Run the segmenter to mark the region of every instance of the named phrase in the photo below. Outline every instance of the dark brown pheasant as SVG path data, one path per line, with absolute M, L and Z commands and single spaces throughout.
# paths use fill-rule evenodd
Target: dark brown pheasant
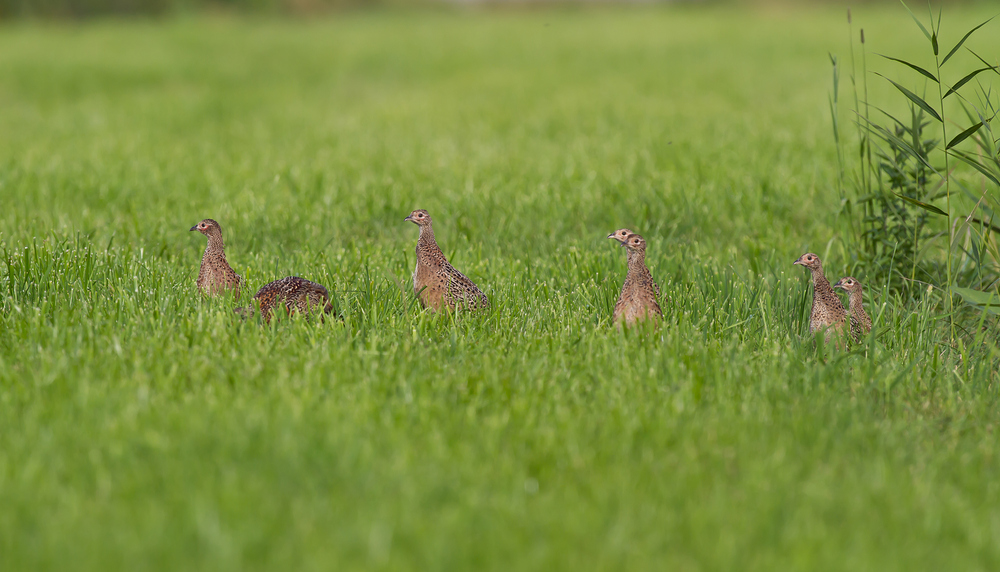
M 627 236 L 623 246 L 627 248 L 628 253 L 627 257 L 628 271 L 613 313 L 613 322 L 620 326 L 623 321 L 625 325 L 631 325 L 640 320 L 650 319 L 657 320 L 662 316 L 662 311 L 656 299 L 656 292 L 655 283 L 645 263 L 646 241 L 639 235 L 632 233 Z
M 793 264 L 802 265 L 811 271 L 813 286 L 813 299 L 809 327 L 810 335 L 825 329 L 825 341 L 829 342 L 834 333 L 843 334 L 848 321 L 847 315 L 839 298 L 833 291 L 823 272 L 821 261 L 818 256 L 812 253 L 807 253 L 798 258 Z
M 855 341 L 859 341 L 863 338 L 871 331 L 872 325 L 872 320 L 865 311 L 863 307 L 863 288 L 861 283 L 853 277 L 843 277 L 832 287 L 843 289 L 849 293 L 849 303 L 848 310 L 850 318 L 851 330 L 852 336 Z
M 196 284 L 204 293 L 212 295 L 218 294 L 230 289 L 234 291 L 235 298 L 239 298 L 239 290 L 242 280 L 231 267 L 225 257 L 221 226 L 214 219 L 205 219 L 191 228 L 190 231 L 199 231 L 209 239 L 203 256 Z
M 253 297 L 259 302 L 261 313 L 264 317 L 265 321 L 269 323 L 274 309 L 284 304 L 289 313 L 294 311 L 307 315 L 314 311 L 322 309 L 323 313 L 330 313 L 332 308 L 327 289 L 320 284 L 295 276 L 290 276 L 264 285 Z M 239 308 L 235 311 L 245 317 L 253 316 L 253 307 L 249 308 Z
M 432 227 L 432 219 L 427 210 L 420 209 L 412 211 L 404 220 L 417 224 L 420 230 L 416 250 L 416 264 L 413 276 L 414 290 L 423 306 L 438 312 L 445 308 L 452 310 L 460 308 L 473 310 L 489 308 L 488 298 L 474 283 L 450 264 L 437 244 Z
M 627 237 L 633 233 L 630 229 L 623 228 L 615 231 L 607 236 L 608 239 L 615 239 L 622 246 L 626 246 Z M 660 287 L 654 280 L 653 285 L 657 299 L 660 295 Z

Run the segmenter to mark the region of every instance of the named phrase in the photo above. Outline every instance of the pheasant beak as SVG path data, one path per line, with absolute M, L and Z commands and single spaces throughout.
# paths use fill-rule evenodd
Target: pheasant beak
M 793 265 L 804 265 L 804 263 L 801 257 L 795 261 L 794 260 Z
M 843 282 L 842 280 L 838 280 L 833 286 L 833 288 L 844 288 Z
M 412 216 L 413 215 L 408 215 L 408 216 L 404 218 L 404 222 L 406 221 L 413 222 L 414 220 Z
M 615 235 L 615 233 L 611 233 L 605 238 L 612 239 L 616 238 Z
M 189 231 L 193 231 L 197 230 L 197 225 L 193 226 L 189 229 Z

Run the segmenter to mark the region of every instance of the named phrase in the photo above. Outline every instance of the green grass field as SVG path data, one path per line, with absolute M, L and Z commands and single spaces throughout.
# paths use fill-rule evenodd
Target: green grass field
M 963 313 L 958 344 L 949 346 L 939 294 L 904 302 L 883 292 L 884 279 L 853 266 L 837 223 L 836 159 L 827 107 L 831 51 L 847 58 L 847 25 L 841 9 L 790 12 L 649 7 L 617 10 L 373 13 L 310 21 L 204 18 L 63 25 L 6 24 L 0 35 L 0 570 L 19 570 L 996 570 L 1000 565 L 997 321 Z M 250 283 L 241 304 L 263 283 L 292 273 L 321 282 L 333 291 L 345 321 L 238 321 L 230 298 L 205 300 L 193 286 L 205 238 L 187 229 L 207 216 L 223 224 L 229 261 Z M 820 254 L 831 280 L 850 273 L 864 281 L 879 337 L 850 352 L 817 352 L 806 335 L 810 290 L 805 270 L 791 263 L 806 250 Z M 444 253 L 492 297 L 492 313 L 439 318 L 420 311 L 408 286 L 418 229 L 402 220 L 414 208 L 429 208 Z M 605 236 L 622 225 L 641 232 L 649 242 L 648 264 L 669 298 L 664 327 L 619 333 L 609 324 L 626 258 Z M 901 7 L 854 10 L 874 53 L 911 54 L 923 49 L 923 39 Z M 953 35 L 992 15 L 984 9 L 953 8 L 944 20 Z M 890 95 L 890 87 L 872 82 L 873 98 Z M 988 53 L 992 28 L 978 43 Z

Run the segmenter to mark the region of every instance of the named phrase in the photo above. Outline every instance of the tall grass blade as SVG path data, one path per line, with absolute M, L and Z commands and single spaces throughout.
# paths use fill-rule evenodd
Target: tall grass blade
M 962 287 L 952 287 L 952 292 L 958 295 L 967 303 L 980 310 L 984 310 L 993 314 L 1000 314 L 1000 300 L 996 293 L 989 293 Z
M 994 71 L 1000 76 L 1000 66 L 991 66 L 991 64 L 974 51 L 970 49 L 967 50 L 986 66 L 987 66 Z
M 951 148 L 957 145 L 972 135 L 981 128 L 982 128 L 984 123 L 980 122 L 965 130 L 951 140 L 946 146 L 946 150 Z
M 928 40 L 932 38 L 931 34 L 904 2 L 901 1 L 901 3 L 908 12 L 913 20 L 918 26 Z
M 898 193 L 894 193 L 897 197 L 907 202 L 931 212 L 944 216 L 947 216 L 947 213 L 939 208 L 929 204 L 903 195 Z
M 878 75 L 891 83 L 909 99 L 915 104 L 940 122 L 942 121 L 941 116 L 924 100 L 911 91 L 894 81 L 880 74 L 876 73 Z
M 963 37 L 942 60 L 941 64 L 942 68 L 949 60 L 961 47 L 972 34 L 995 18 L 995 16 L 988 19 L 972 29 L 963 36 Z
M 996 174 L 992 173 L 975 159 L 967 154 L 957 150 L 953 150 L 950 154 L 965 162 L 977 170 L 989 179 L 996 185 L 1000 186 L 1000 180 Z
M 931 170 L 936 174 L 941 175 L 922 155 L 908 143 L 884 127 L 878 125 L 873 122 L 869 122 L 872 128 L 884 139 L 895 144 L 905 151 L 909 155 Z M 886 116 L 893 117 L 880 109 Z
M 946 98 L 953 93 L 954 93 L 963 86 L 974 78 L 975 76 L 984 71 L 995 69 L 995 67 L 984 67 L 976 70 L 970 73 L 957 82 L 943 97 Z
M 901 59 L 879 54 L 883 58 L 897 62 L 907 66 L 928 78 L 937 83 L 939 83 L 938 78 L 934 76 L 931 72 L 921 67 Z
M 931 80 L 935 83 L 940 83 L 936 77 L 930 72 L 919 66 L 904 60 L 880 54 L 879 55 L 888 60 L 900 63 L 916 71 L 925 77 Z

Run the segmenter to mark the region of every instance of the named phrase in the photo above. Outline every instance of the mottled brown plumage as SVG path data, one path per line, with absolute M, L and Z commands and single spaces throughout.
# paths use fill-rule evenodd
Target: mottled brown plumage
M 616 240 L 621 246 L 625 246 L 627 237 L 633 233 L 632 231 L 626 228 L 621 228 L 608 235 L 607 238 Z M 655 291 L 657 299 L 660 295 L 660 286 L 654 281 L 652 285 Z
M 209 239 L 203 256 L 196 284 L 198 288 L 207 294 L 213 295 L 225 292 L 230 289 L 234 291 L 234 296 L 238 299 L 241 279 L 230 266 L 225 257 L 221 226 L 214 219 L 205 219 L 193 227 L 189 231 L 199 231 Z
M 266 321 L 270 322 L 273 311 L 283 303 L 289 312 L 296 311 L 305 315 L 321 309 L 325 313 L 332 312 L 332 303 L 330 303 L 327 289 L 320 284 L 295 276 L 290 276 L 264 285 L 253 297 L 259 302 L 261 313 Z M 249 308 L 240 308 L 235 311 L 246 317 L 253 315 L 253 307 Z
M 852 336 L 855 341 L 859 341 L 863 338 L 871 331 L 872 325 L 872 320 L 863 308 L 863 288 L 861 283 L 853 277 L 843 277 L 832 287 L 843 289 L 849 293 L 849 301 L 848 310 L 850 318 L 851 330 Z
M 835 332 L 839 334 L 843 333 L 848 322 L 848 317 L 839 298 L 833 291 L 823 272 L 821 261 L 818 256 L 812 253 L 806 253 L 797 259 L 794 264 L 803 266 L 811 271 L 813 286 L 813 299 L 809 327 L 810 335 L 825 329 L 825 339 L 828 343 Z
M 485 294 L 469 279 L 450 264 L 437 244 L 434 236 L 431 217 L 425 209 L 413 210 L 404 220 L 415 223 L 419 228 L 419 236 L 416 248 L 416 264 L 413 276 L 414 290 L 423 306 L 437 312 L 446 308 L 453 311 L 456 307 L 472 310 L 488 308 L 489 302 Z
M 627 236 L 623 246 L 627 248 L 628 253 L 627 257 L 628 271 L 613 313 L 613 323 L 631 325 L 640 320 L 650 319 L 657 320 L 663 315 L 656 299 L 656 291 L 653 279 L 645 263 L 646 241 L 639 235 L 632 233 Z

